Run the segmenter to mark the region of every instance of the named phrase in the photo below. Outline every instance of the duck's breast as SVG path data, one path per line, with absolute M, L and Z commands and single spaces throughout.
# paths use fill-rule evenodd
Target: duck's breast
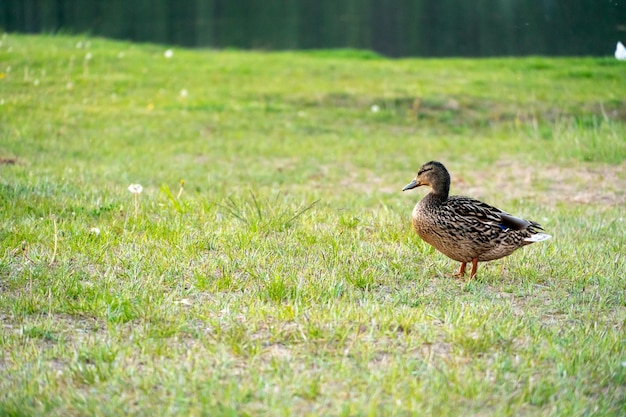
M 413 210 L 412 219 L 413 226 L 418 235 L 425 241 L 442 253 L 452 259 L 461 262 L 469 262 L 473 259 L 478 257 L 480 253 L 490 249 L 489 242 L 483 242 L 474 239 L 463 232 L 462 225 L 457 224 L 454 219 L 447 215 L 445 211 L 432 208 L 425 209 L 418 204 Z

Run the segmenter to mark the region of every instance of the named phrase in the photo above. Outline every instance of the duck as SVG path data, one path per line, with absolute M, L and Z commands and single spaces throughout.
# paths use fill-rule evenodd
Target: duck
M 422 165 L 414 179 L 401 190 L 410 190 L 423 186 L 431 187 L 431 191 L 416 204 L 412 212 L 412 225 L 419 237 L 440 252 L 451 259 L 461 263 L 458 271 L 454 276 L 463 278 L 468 263 L 472 264 L 470 280 L 477 274 L 478 262 L 486 262 L 506 257 L 521 247 L 550 239 L 551 235 L 544 233 L 543 227 L 536 222 L 517 217 L 479 200 L 464 196 L 450 196 L 450 174 L 443 164 L 437 161 L 431 161 Z

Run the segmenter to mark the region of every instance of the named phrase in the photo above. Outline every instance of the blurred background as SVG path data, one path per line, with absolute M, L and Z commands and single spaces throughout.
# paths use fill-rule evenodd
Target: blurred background
M 234 48 L 270 50 L 302 49 L 351 48 L 372 50 L 390 57 L 415 56 L 462 56 L 473 57 L 539 55 L 556 56 L 607 56 L 613 54 L 617 40 L 626 43 L 626 0 L 326 0 L 0 0 L 0 29 L 11 32 L 83 33 L 126 40 L 171 44 L 193 47 Z

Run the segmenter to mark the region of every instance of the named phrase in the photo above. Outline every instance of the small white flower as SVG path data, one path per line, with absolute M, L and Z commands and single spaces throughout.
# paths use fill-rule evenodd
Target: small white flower
M 180 302 L 180 304 L 187 306 L 191 306 L 191 302 L 187 299 L 181 299 Z
M 378 105 L 372 105 L 371 107 L 371 111 L 375 113 L 379 112 L 380 108 Z
M 94 227 L 90 228 L 89 232 L 95 235 L 95 236 L 99 236 L 99 235 L 101 232 L 99 228 L 97 227 Z
M 188 96 L 188 91 L 186 89 L 182 89 L 180 92 L 180 96 L 183 98 L 189 97 Z
M 92 59 L 92 54 L 93 53 L 89 52 L 85 55 L 85 60 L 89 61 L 90 60 Z
M 164 53 L 165 58 L 169 58 L 168 59 L 173 57 L 173 50 L 169 49 L 167 49 Z
M 72 82 L 68 82 L 66 85 L 66 88 L 69 90 L 73 89 L 73 85 L 74 86 Z
M 7 66 L 5 71 L 7 72 L 5 73 L 10 73 L 12 68 L 11 66 Z
M 119 52 L 117 56 L 117 57 L 121 59 L 122 57 L 123 59 L 125 55 L 124 52 Z
M 84 46 L 83 45 L 82 41 L 78 41 L 76 44 L 76 48 L 79 49 L 80 49 Z
M 143 188 L 140 184 L 130 184 L 128 188 L 129 191 L 134 194 L 138 194 L 142 192 Z
M 0 99 L 0 105 L 4 105 L 5 104 L 5 100 L 4 99 Z
M 33 82 L 34 86 L 38 86 L 40 82 L 39 79 L 35 79 Z

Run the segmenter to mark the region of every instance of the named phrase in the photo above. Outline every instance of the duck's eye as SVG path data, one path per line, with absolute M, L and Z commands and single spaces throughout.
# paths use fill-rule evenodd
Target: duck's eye
M 423 168 L 418 172 L 418 176 L 423 174 L 424 173 L 432 170 L 434 168 L 430 167 L 427 167 L 429 168 Z

